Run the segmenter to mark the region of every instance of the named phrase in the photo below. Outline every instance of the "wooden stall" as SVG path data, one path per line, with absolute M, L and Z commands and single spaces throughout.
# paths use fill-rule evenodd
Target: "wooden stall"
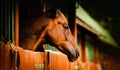
M 10 45 L 0 44 L 0 70 L 9 70 L 13 68 L 12 58 L 10 50 Z
M 12 70 L 10 69 L 17 70 L 85 70 L 83 69 L 92 70 L 100 70 L 97 68 L 97 64 L 92 62 L 87 62 L 85 63 L 79 60 L 79 59 L 74 62 L 69 62 L 67 56 L 64 54 L 60 52 L 47 51 L 43 52 L 38 52 L 27 50 L 22 49 L 24 48 L 17 47 L 11 48 L 13 47 L 9 45 L 11 44 L 0 44 L 0 70 Z
M 44 52 L 36 52 L 28 50 L 25 50 L 19 47 L 17 47 L 13 49 L 12 46 L 11 46 L 8 44 L 0 44 L 0 70 L 37 70 L 35 69 L 40 70 L 44 70 Z
M 69 70 L 69 62 L 66 55 L 63 54 L 59 52 L 47 51 L 46 50 L 47 54 L 47 60 L 48 58 L 47 63 L 47 70 Z
M 19 52 L 18 57 L 18 61 L 16 62 L 20 63 L 18 65 L 19 70 L 37 70 L 35 69 L 40 70 L 44 70 L 44 52 L 38 52 L 27 50 L 25 50 L 21 48 L 17 51 Z

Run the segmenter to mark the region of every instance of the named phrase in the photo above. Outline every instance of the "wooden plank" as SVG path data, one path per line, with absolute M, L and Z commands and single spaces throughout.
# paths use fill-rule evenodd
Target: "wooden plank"
M 79 66 L 79 70 L 85 70 L 84 67 L 84 63 L 81 61 L 78 62 Z
M 44 56 L 44 52 L 34 52 L 34 61 L 35 69 L 38 70 L 44 70 L 45 68 L 44 60 L 45 62 Z
M 69 62 L 67 56 L 63 54 L 61 55 L 57 54 L 58 63 L 59 67 L 58 65 L 59 69 L 60 70 L 69 70 Z
M 5 58 L 5 48 L 4 44 L 0 44 L 0 70 L 6 70 L 4 69 L 5 67 L 5 62 L 4 64 Z
M 34 59 L 33 60 L 34 56 L 34 55 L 32 51 L 24 50 L 24 63 L 23 61 L 24 65 L 24 70 L 33 70 L 34 68 L 34 63 L 33 65 Z
M 91 70 L 97 70 L 96 64 L 92 62 L 89 63 L 90 69 Z
M 70 69 L 68 70 L 78 70 L 79 68 L 78 60 L 77 60 L 73 62 L 69 62 L 70 64 Z
M 89 62 L 89 61 L 85 63 L 81 62 L 79 62 L 79 66 L 80 68 L 78 69 L 83 70 L 101 70 L 101 68 L 97 68 L 96 63 L 93 62 Z
M 48 67 L 49 65 L 48 70 L 69 70 L 69 62 L 67 56 L 61 53 L 57 52 L 49 52 L 49 62 Z
M 49 57 L 50 58 L 49 52 L 45 51 L 44 57 L 45 59 L 45 70 L 49 70 L 49 64 L 50 66 L 49 62 L 50 63 L 49 59 L 50 61 Z
M 53 59 L 55 58 L 55 55 L 52 54 L 52 53 L 49 53 L 49 70 L 55 70 L 53 66 L 54 66 L 53 63 L 54 63 L 54 60 Z M 56 67 L 56 66 L 55 67 Z
M 33 67 L 34 63 L 34 58 L 33 60 L 34 56 L 33 52 L 27 50 L 21 49 L 23 50 L 19 53 L 21 53 L 20 56 L 20 70 L 34 70 L 34 65 Z
M 24 70 L 24 63 L 23 63 L 24 61 L 23 60 L 24 60 L 24 52 L 22 48 L 17 47 L 19 52 L 19 59 L 20 59 L 19 61 L 20 61 L 20 64 L 19 64 L 19 70 Z M 23 64 L 22 63 L 23 63 Z
M 57 58 L 56 60 L 56 55 L 50 52 L 49 52 L 48 56 L 49 54 L 49 66 L 48 64 L 49 68 L 47 69 L 52 70 L 57 70 L 57 65 L 56 64 Z
M 19 53 L 19 58 L 18 56 L 19 60 L 18 59 L 17 64 L 20 60 L 20 63 L 18 67 L 19 70 L 36 70 L 36 69 L 35 65 L 38 64 L 40 65 L 40 68 L 37 68 L 37 70 L 44 70 L 45 69 L 44 66 L 44 53 L 42 52 L 36 52 L 28 50 L 25 50 L 21 48 L 17 47 L 17 49 Z M 15 70 L 17 69 L 13 69 L 13 65 L 15 64 L 14 61 L 15 55 L 11 55 L 10 48 L 11 50 L 10 45 L 8 45 L 0 44 L 0 70 L 11 70 L 11 69 Z M 42 68 L 41 66 L 42 64 Z
M 19 70 L 44 70 L 44 66 L 43 68 L 44 62 L 44 53 L 42 52 L 38 52 L 27 50 L 22 49 L 20 50 L 19 51 L 20 61 Z
M 35 66 L 34 57 L 34 51 L 29 51 L 31 50 L 27 51 L 29 50 L 26 51 L 28 56 L 26 60 L 29 64 L 27 64 L 29 69 L 30 70 L 35 70 Z M 39 56 L 39 55 L 38 54 L 38 56 Z
M 6 44 L 5 47 L 5 70 L 11 70 L 12 66 L 12 60 L 10 52 L 10 45 Z

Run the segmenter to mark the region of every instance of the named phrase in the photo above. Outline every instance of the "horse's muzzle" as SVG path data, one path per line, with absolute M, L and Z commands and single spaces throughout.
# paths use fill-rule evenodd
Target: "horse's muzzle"
M 75 48 L 75 46 L 73 46 L 71 43 L 68 42 L 64 42 L 57 47 L 61 51 L 67 55 L 68 59 L 71 62 L 75 61 L 79 57 L 80 53 L 79 49 L 78 48 Z M 77 46 L 76 46 L 77 47 Z
M 69 61 L 72 62 L 76 60 L 78 59 L 76 58 L 78 58 L 80 54 L 79 50 L 75 50 L 75 53 L 70 53 L 68 56 Z

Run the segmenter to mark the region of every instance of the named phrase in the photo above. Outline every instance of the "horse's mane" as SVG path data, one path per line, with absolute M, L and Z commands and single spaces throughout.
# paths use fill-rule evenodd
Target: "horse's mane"
M 38 14 L 33 16 L 25 22 L 23 23 L 31 23 L 35 21 L 40 17 L 45 16 L 49 18 L 55 18 L 56 13 L 55 12 L 57 11 L 53 10 L 48 10 L 45 12 L 41 12 Z

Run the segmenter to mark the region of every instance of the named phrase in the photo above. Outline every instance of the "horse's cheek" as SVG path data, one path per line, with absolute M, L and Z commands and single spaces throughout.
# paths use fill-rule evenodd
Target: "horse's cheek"
M 57 37 L 56 38 L 56 34 L 53 30 L 49 30 L 47 34 L 48 39 L 55 42 Z
M 47 34 L 49 41 L 50 41 L 57 45 L 63 42 L 64 41 L 64 37 L 60 34 L 59 35 L 59 31 L 55 29 L 50 29 L 52 30 L 49 30 Z M 62 34 L 63 34 L 63 33 L 62 32 Z

